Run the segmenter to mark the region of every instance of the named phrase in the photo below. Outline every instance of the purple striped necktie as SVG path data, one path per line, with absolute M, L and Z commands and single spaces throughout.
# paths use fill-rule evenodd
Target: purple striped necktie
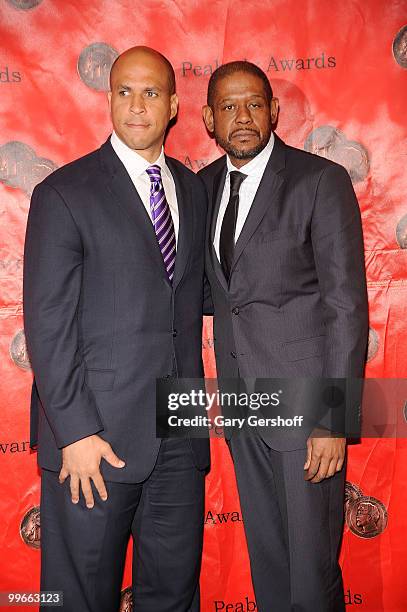
M 174 226 L 169 206 L 166 198 L 161 176 L 161 168 L 157 165 L 153 165 L 145 169 L 151 181 L 150 194 L 150 205 L 151 215 L 160 250 L 162 254 L 165 266 L 170 283 L 172 283 L 174 273 L 176 252 L 176 242 Z

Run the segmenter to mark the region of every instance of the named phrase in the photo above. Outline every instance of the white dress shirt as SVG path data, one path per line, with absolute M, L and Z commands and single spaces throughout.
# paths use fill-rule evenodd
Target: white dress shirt
M 178 241 L 179 225 L 179 217 L 175 183 L 170 171 L 166 163 L 163 148 L 158 158 L 154 162 L 150 163 L 135 151 L 129 147 L 113 132 L 111 136 L 111 145 L 126 169 L 144 205 L 149 217 L 152 221 L 150 206 L 150 190 L 151 182 L 146 170 L 149 166 L 156 165 L 160 166 L 162 181 L 167 201 L 169 205 L 174 227 L 176 241 Z
M 217 256 L 220 262 L 220 255 L 219 251 L 221 228 L 224 216 L 230 196 L 230 172 L 237 171 L 247 175 L 240 187 L 239 194 L 239 204 L 235 235 L 235 242 L 237 241 L 248 215 L 267 164 L 273 149 L 274 143 L 274 134 L 271 133 L 270 140 L 264 149 L 254 158 L 240 168 L 235 168 L 227 155 L 227 174 L 220 204 L 216 225 L 214 237 L 214 246 Z

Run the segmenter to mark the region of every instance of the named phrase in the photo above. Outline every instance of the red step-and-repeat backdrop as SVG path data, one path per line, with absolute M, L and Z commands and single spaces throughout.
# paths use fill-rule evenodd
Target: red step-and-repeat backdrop
M 109 69 L 118 53 L 136 44 L 150 45 L 165 54 L 175 66 L 180 104 L 179 120 L 167 139 L 167 152 L 196 171 L 221 154 L 206 133 L 201 118 L 209 75 L 221 63 L 236 59 L 252 60 L 265 70 L 282 107 L 277 132 L 288 143 L 337 161 L 347 167 L 358 197 L 363 218 L 370 306 L 370 328 L 367 377 L 405 378 L 407 370 L 407 145 L 406 138 L 407 82 L 407 0 L 206 0 L 0 0 L 0 224 L 1 325 L 0 510 L 0 591 L 38 591 L 40 546 L 39 481 L 35 454 L 29 451 L 28 407 L 32 376 L 25 346 L 22 310 L 22 261 L 25 227 L 30 195 L 35 185 L 54 169 L 98 147 L 111 132 L 106 97 Z M 368 612 L 407 610 L 405 575 L 407 561 L 407 446 L 405 440 L 394 438 L 364 439 L 349 450 L 345 511 L 346 517 L 341 559 L 344 575 L 346 604 Z M 242 520 L 231 462 L 223 440 L 212 440 L 213 466 L 207 481 L 204 554 L 201 582 L 203 612 L 255 610 Z M 207 376 L 215 376 L 211 320 L 204 325 L 203 347 Z M 130 550 L 123 583 L 122 610 L 130 610 Z M 406 412 L 407 397 L 398 397 L 394 409 Z

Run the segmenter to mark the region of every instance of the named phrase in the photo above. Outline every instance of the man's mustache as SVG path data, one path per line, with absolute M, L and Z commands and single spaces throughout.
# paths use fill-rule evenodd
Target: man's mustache
M 246 132 L 254 134 L 259 137 L 260 136 L 260 132 L 254 129 L 248 128 L 240 128 L 238 129 L 237 129 L 232 132 L 231 133 L 229 137 L 233 137 L 235 134 L 240 133 Z

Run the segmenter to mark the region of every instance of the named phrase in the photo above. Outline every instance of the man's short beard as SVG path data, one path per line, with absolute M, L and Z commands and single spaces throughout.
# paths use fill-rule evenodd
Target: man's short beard
M 269 141 L 271 133 L 271 130 L 270 133 L 265 135 L 263 139 L 259 142 L 257 146 L 250 149 L 243 150 L 237 149 L 227 141 L 220 138 L 215 134 L 215 138 L 218 145 L 230 156 L 236 159 L 245 160 L 249 160 L 255 157 L 265 148 Z

